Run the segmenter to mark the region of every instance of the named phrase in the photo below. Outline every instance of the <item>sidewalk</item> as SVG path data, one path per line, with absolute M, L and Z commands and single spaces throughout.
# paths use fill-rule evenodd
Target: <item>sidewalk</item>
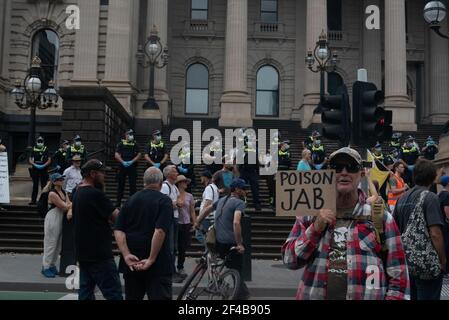
M 0 254 L 0 291 L 13 291 L 48 292 L 75 293 L 75 291 L 68 290 L 65 284 L 66 277 L 46 278 L 40 273 L 42 256 L 37 255 Z M 265 260 L 252 260 L 252 281 L 248 281 L 247 284 L 253 298 L 294 299 L 301 272 L 300 270 L 296 271 L 289 270 L 284 267 L 281 261 Z M 187 258 L 185 266 L 186 273 L 190 274 L 195 265 L 195 259 Z M 173 284 L 174 290 L 174 295 L 178 293 L 183 284 Z

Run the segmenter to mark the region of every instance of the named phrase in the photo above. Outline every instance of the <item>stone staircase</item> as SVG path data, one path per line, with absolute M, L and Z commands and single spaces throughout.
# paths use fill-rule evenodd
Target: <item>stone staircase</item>
M 252 257 L 260 259 L 280 259 L 280 248 L 288 235 L 295 218 L 276 217 L 274 211 L 269 208 L 269 194 L 265 179 L 260 179 L 260 195 L 262 207 L 262 212 L 254 212 L 251 193 L 249 194 L 247 214 L 251 217 Z M 43 249 L 43 220 L 39 217 L 35 208 L 23 205 L 5 206 L 8 211 L 0 212 L 0 252 L 30 253 L 41 254 Z M 282 138 L 291 140 L 292 169 L 296 168 L 297 163 L 300 159 L 303 142 L 312 130 L 302 130 L 297 122 L 290 121 L 256 120 L 253 126 L 260 129 L 276 128 L 280 130 Z M 193 123 L 191 119 L 175 119 L 170 127 L 163 128 L 163 137 L 169 149 L 175 143 L 169 141 L 171 129 L 183 128 L 192 133 Z M 420 126 L 417 132 L 409 133 L 404 131 L 404 135 L 413 134 L 421 147 L 429 134 L 437 139 L 443 126 Z M 106 175 L 106 187 L 105 191 L 112 201 L 116 200 L 117 183 L 114 170 Z M 199 176 L 204 167 L 203 165 L 195 165 L 196 185 L 192 190 L 195 199 L 201 199 L 203 188 L 200 184 Z M 193 238 L 192 245 L 187 253 L 191 256 L 200 256 L 203 247 Z M 143 185 L 142 175 L 147 166 L 141 161 L 138 166 L 138 175 L 137 184 L 139 190 Z M 202 130 L 218 127 L 218 120 L 202 119 Z M 338 148 L 338 142 L 323 139 L 328 154 Z M 149 135 L 140 135 L 136 137 L 142 151 L 149 138 Z M 117 164 L 112 160 L 107 162 L 110 167 L 117 168 Z M 209 143 L 204 141 L 201 146 L 201 150 Z M 125 187 L 125 200 L 128 193 L 128 185 Z M 355 146 L 358 151 L 364 150 Z M 224 134 L 224 129 L 219 130 Z

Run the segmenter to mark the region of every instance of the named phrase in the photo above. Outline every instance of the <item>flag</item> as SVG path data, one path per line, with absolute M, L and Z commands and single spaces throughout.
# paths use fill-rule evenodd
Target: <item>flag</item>
M 379 188 L 380 186 L 381 188 L 388 178 L 390 173 L 389 171 L 384 165 L 378 162 L 376 162 L 374 157 L 371 152 L 367 149 L 367 161 L 372 162 L 372 168 L 370 169 L 370 173 L 371 181 L 377 180 L 379 184 Z

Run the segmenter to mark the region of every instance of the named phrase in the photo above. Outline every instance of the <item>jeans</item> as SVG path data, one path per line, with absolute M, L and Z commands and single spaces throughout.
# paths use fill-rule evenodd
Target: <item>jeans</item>
M 96 284 L 98 286 L 103 295 L 106 300 L 123 300 L 121 284 L 119 274 L 114 259 L 96 262 L 79 262 L 80 274 L 80 279 L 79 300 L 95 300 L 95 295 L 94 293 Z
M 438 278 L 430 280 L 423 280 L 410 276 L 411 292 L 411 300 L 440 300 L 441 293 L 443 281 L 443 275 L 440 275 Z
M 135 272 L 128 272 L 124 274 L 125 288 L 125 300 L 143 300 L 146 293 L 148 300 L 172 300 L 172 276 L 158 276 L 152 275 L 147 271 L 142 272 L 139 271 Z

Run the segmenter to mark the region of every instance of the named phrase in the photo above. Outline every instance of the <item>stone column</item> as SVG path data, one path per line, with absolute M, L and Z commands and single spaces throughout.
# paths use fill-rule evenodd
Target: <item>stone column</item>
M 72 84 L 79 85 L 94 85 L 98 83 L 97 75 L 98 63 L 98 47 L 99 29 L 100 7 L 100 1 L 79 1 L 80 15 L 80 20 L 81 28 L 76 30 L 75 41 L 74 68 Z
M 306 44 L 306 9 L 307 5 L 306 0 L 300 0 L 296 2 L 296 30 L 295 53 L 295 100 L 291 116 L 292 120 L 297 120 L 301 121 L 302 117 L 302 105 L 304 96 L 305 84 L 305 74 L 308 70 L 304 70 L 305 60 L 305 52 L 307 51 Z
M 365 13 L 365 10 L 368 6 L 373 5 L 380 7 L 380 0 L 364 0 L 363 7 L 363 46 L 362 67 L 367 69 L 368 77 L 368 81 L 374 83 L 380 91 L 382 84 L 382 62 L 381 39 L 381 30 L 374 29 L 368 30 L 365 25 L 365 20 L 367 16 Z
M 11 9 L 11 0 L 4 0 L 0 6 L 1 10 L 0 19 L 0 36 L 2 39 L 0 42 L 0 78 L 9 79 L 9 57 L 10 43 Z
M 221 116 L 219 122 L 219 126 L 240 127 L 252 127 L 251 105 L 251 101 L 247 91 L 247 46 L 248 4 L 247 0 L 228 0 L 227 5 L 227 13 L 225 55 L 224 86 L 223 96 L 220 101 L 221 109 Z
M 144 94 L 138 96 L 138 106 L 136 111 L 140 118 L 151 119 L 160 119 L 164 124 L 168 123 L 169 104 L 170 100 L 167 88 L 167 67 L 160 69 L 156 68 L 155 72 L 154 95 L 159 106 L 159 110 L 146 110 L 142 109 L 142 106 L 148 98 L 149 88 L 149 79 L 150 75 L 149 68 L 145 69 L 144 74 Z M 156 26 L 162 46 L 168 46 L 168 0 L 148 0 L 147 9 L 146 38 L 148 38 L 153 27 Z M 144 46 L 145 42 L 141 45 Z
M 448 108 L 449 96 L 449 89 L 448 85 L 449 81 L 449 54 L 448 50 L 449 46 L 448 40 L 441 37 L 432 31 L 430 35 L 430 110 L 429 119 L 431 124 L 445 124 L 449 119 L 449 112 Z M 441 31 L 444 35 L 448 33 L 448 29 L 447 20 L 444 20 L 441 25 Z
M 307 0 L 306 50 L 303 54 L 304 59 L 308 50 L 314 50 L 320 34 L 323 31 L 327 33 L 327 0 Z M 302 118 L 301 127 L 306 128 L 313 123 L 320 123 L 321 121 L 318 115 L 313 116 L 313 111 L 318 105 L 320 97 L 320 73 L 314 73 L 308 69 L 304 63 L 305 92 L 302 110 Z
M 417 128 L 415 120 L 415 106 L 409 99 L 407 95 L 407 68 L 405 18 L 405 0 L 389 0 L 385 2 L 385 107 L 393 112 L 393 126 L 395 130 L 412 131 L 416 131 Z
M 130 85 L 131 77 L 131 57 L 135 56 L 136 52 L 130 52 L 133 48 L 132 43 L 135 35 L 132 34 L 133 10 L 135 0 L 121 1 L 123 0 L 109 0 L 107 36 L 105 72 L 103 84 L 110 89 L 117 99 L 128 112 L 131 113 L 131 98 L 132 90 Z

